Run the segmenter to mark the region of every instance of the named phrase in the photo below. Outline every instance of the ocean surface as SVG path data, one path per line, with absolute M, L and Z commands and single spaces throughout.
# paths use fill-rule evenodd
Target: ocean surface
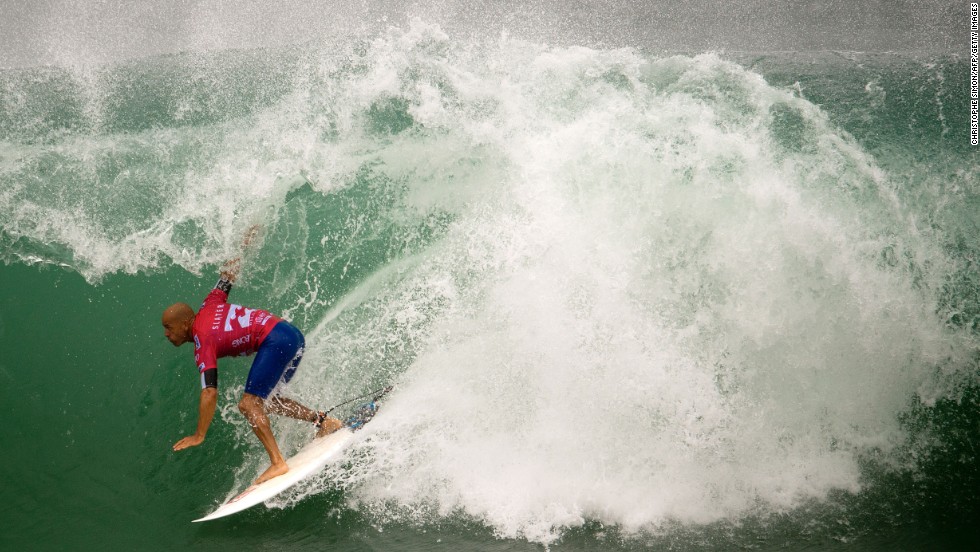
M 980 161 L 969 141 L 969 57 L 952 53 L 767 52 L 664 53 L 654 49 L 561 45 L 509 36 L 465 40 L 434 24 L 419 20 L 368 34 L 282 46 L 164 54 L 95 65 L 12 67 L 0 70 L 0 436 L 0 550 L 450 550 L 454 551 L 829 550 L 976 550 L 980 542 Z M 163 336 L 160 312 L 174 301 L 199 304 L 251 224 L 264 226 L 232 295 L 232 301 L 281 314 L 306 332 L 308 349 L 290 393 L 321 409 L 389 383 L 396 389 L 342 460 L 274 501 L 222 521 L 192 524 L 259 474 L 269 460 L 236 408 L 249 366 L 248 359 L 223 359 L 218 414 L 203 445 L 174 454 L 170 446 L 196 428 L 199 382 L 190 347 L 174 349 Z M 274 429 L 286 453 L 313 437 L 309 425 L 274 418 Z

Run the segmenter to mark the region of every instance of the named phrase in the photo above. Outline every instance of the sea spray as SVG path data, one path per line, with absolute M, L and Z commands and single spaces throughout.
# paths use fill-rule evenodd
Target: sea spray
M 852 139 L 833 128 L 818 108 L 713 55 L 648 61 L 629 51 L 553 50 L 504 39 L 486 64 L 446 71 L 446 59 L 405 56 L 396 67 L 383 41 L 385 74 L 411 75 L 411 79 L 386 83 L 386 94 L 400 94 L 416 126 L 413 141 L 449 134 L 455 143 L 476 143 L 503 163 L 472 202 L 455 202 L 451 169 L 433 179 L 428 158 L 409 165 L 397 155 L 400 136 L 392 136 L 393 179 L 426 191 L 424 208 L 450 212 L 433 243 L 404 267 L 382 269 L 367 295 L 317 329 L 313 356 L 323 360 L 307 380 L 362 387 L 380 372 L 401 382 L 397 393 L 360 444 L 359 463 L 330 470 L 324 479 L 327 489 L 342 481 L 351 499 L 383 519 L 429 522 L 460 513 L 480 520 L 500 535 L 550 543 L 566 529 L 594 520 L 632 532 L 673 522 L 708 523 L 760 512 L 786 511 L 837 490 L 860 491 L 862 455 L 892 451 L 906 439 L 898 416 L 930 382 L 937 366 L 966 364 L 964 353 L 934 313 L 936 278 L 927 268 L 942 266 L 942 254 L 909 221 L 886 176 Z M 407 50 L 439 51 L 425 28 Z M 890 255 L 908 259 L 908 265 L 881 261 Z M 431 190 L 446 189 L 444 205 Z

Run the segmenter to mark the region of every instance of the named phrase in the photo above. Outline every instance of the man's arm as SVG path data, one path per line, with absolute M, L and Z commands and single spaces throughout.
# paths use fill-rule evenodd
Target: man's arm
M 221 279 L 234 284 L 240 270 L 241 264 L 241 256 L 238 256 L 225 263 L 221 270 Z M 242 245 L 242 250 L 246 251 L 253 240 L 257 237 L 260 227 L 259 225 L 252 225 L 246 232 L 243 238 Z
M 177 451 L 194 446 L 196 446 L 203 442 L 214 415 L 216 407 L 217 397 L 217 389 L 214 387 L 207 387 L 201 390 L 200 398 L 198 428 L 195 434 L 191 436 L 185 437 L 179 441 L 173 446 L 173 450 Z

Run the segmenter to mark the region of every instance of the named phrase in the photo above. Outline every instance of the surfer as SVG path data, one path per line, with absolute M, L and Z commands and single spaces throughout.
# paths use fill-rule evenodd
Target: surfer
M 272 433 L 266 411 L 314 423 L 318 437 L 331 433 L 343 425 L 339 420 L 280 395 L 277 386 L 290 382 L 302 357 L 305 345 L 303 334 L 290 323 L 264 310 L 249 308 L 227 303 L 228 295 L 240 269 L 240 257 L 226 263 L 220 273 L 220 278 L 196 314 L 186 303 L 174 303 L 163 312 L 162 321 L 167 339 L 176 347 L 189 342 L 194 342 L 194 358 L 201 377 L 201 388 L 198 425 L 195 434 L 180 439 L 173 447 L 174 452 L 202 444 L 213 417 L 217 401 L 217 357 L 255 355 L 243 394 L 238 406 L 269 455 L 272 465 L 256 479 L 257 484 L 287 472 L 288 468 Z M 243 240 L 243 248 L 247 247 L 258 231 L 258 226 L 252 226 Z

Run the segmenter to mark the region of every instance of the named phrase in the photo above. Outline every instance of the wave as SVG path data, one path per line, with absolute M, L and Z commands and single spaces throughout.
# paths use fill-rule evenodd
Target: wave
M 954 287 L 973 270 L 949 247 L 951 232 L 972 232 L 968 224 L 930 225 L 948 192 L 923 193 L 935 177 L 896 179 L 884 146 L 860 141 L 797 87 L 772 85 L 760 74 L 714 54 L 658 57 L 632 49 L 552 48 L 502 36 L 495 42 L 459 43 L 434 26 L 419 24 L 334 48 L 252 52 L 213 60 L 167 56 L 140 70 L 125 65 L 94 75 L 7 73 L 3 103 L 26 102 L 0 125 L 0 255 L 6 261 L 70 265 L 94 284 L 110 273 L 150 274 L 175 265 L 201 274 L 233 252 L 242 228 L 261 220 L 267 228 L 259 253 L 249 260 L 245 284 L 268 295 L 271 306 L 308 329 L 310 350 L 296 385 L 301 399 L 317 403 L 350 389 L 396 380 L 399 388 L 345 463 L 285 502 L 341 485 L 350 504 L 383 519 L 428 522 L 461 513 L 491 527 L 498 535 L 548 543 L 591 519 L 633 533 L 675 522 L 701 524 L 796 508 L 839 489 L 855 493 L 864 487 L 861 461 L 871 455 L 898 459 L 910 437 L 900 417 L 915 404 L 932 404 L 974 377 L 976 314 Z M 41 100 L 26 95 L 34 84 L 47 93 Z M 968 187 L 969 169 L 954 179 Z M 282 427 L 287 443 L 301 437 Z

